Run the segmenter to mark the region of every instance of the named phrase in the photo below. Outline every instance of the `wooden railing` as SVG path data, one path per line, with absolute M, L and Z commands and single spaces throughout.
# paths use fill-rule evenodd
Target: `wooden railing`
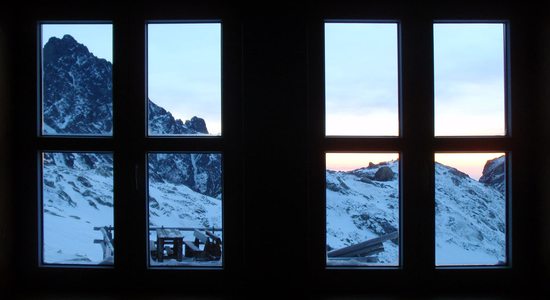
M 104 239 L 94 239 L 94 243 L 101 245 L 103 252 L 103 262 L 108 263 L 112 263 L 114 256 L 114 241 L 113 236 L 114 226 L 105 226 L 103 227 L 94 227 L 93 229 L 102 233 Z
M 398 231 L 394 231 L 394 232 L 375 238 L 353 245 L 339 249 L 328 252 L 327 255 L 330 258 L 362 257 L 372 255 L 384 251 L 383 242 L 395 239 L 399 237 Z

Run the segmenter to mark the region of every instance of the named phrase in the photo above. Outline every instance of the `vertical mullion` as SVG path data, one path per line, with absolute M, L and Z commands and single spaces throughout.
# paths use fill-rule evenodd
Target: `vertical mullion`
M 114 55 L 113 63 L 114 117 L 114 142 L 115 210 L 115 267 L 119 273 L 129 279 L 136 277 L 143 273 L 146 263 L 146 250 L 145 198 L 143 178 L 144 168 L 144 154 L 143 149 L 145 97 L 145 68 L 144 57 L 145 41 L 144 23 L 140 14 L 134 13 L 130 14 L 120 13 L 114 21 L 113 35 Z
M 401 31 L 402 89 L 402 134 L 404 145 L 402 156 L 403 191 L 402 196 L 402 258 L 403 268 L 410 279 L 410 284 L 423 284 L 419 280 L 428 280 L 434 265 L 435 244 L 434 240 L 435 232 L 435 222 L 433 164 L 433 126 L 434 122 L 433 87 L 433 30 L 432 19 L 418 17 L 416 18 L 405 18 L 402 23 Z M 420 273 L 424 276 L 414 276 Z

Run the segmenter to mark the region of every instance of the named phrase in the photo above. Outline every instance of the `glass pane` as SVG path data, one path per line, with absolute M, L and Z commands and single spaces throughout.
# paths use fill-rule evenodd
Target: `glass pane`
M 400 202 L 399 179 L 399 155 L 395 153 L 326 153 L 326 234 L 327 266 L 399 266 L 399 208 Z
M 149 231 L 150 266 L 204 267 L 222 267 L 222 221 L 222 155 L 218 153 L 150 153 L 148 159 Z
M 148 135 L 195 135 L 220 136 L 222 131 L 221 124 L 221 27 L 219 23 L 211 23 L 187 24 L 148 24 Z
M 435 176 L 436 234 L 436 266 L 477 265 L 503 265 L 507 263 L 506 246 L 507 242 L 506 237 L 507 228 L 506 217 L 506 156 L 502 153 L 435 153 Z
M 47 264 L 112 265 L 114 261 L 113 192 L 113 155 L 109 153 L 44 152 L 42 156 L 42 179 L 43 207 L 42 212 L 43 232 L 43 250 L 42 261 Z
M 42 135 L 83 135 L 106 136 L 112 135 L 113 126 L 112 109 L 112 24 L 45 24 L 41 26 L 42 40 Z
M 325 85 L 326 111 L 325 115 L 326 127 L 325 135 L 362 136 L 399 136 L 398 102 L 399 95 L 398 80 L 398 50 L 397 23 L 325 23 Z
M 505 131 L 504 44 L 504 24 L 434 24 L 435 109 L 435 136 L 504 135 Z

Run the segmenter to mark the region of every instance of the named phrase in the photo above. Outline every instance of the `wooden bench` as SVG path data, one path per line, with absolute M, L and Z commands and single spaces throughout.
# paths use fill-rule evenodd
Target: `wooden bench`
M 185 257 L 189 257 L 191 258 L 199 256 L 202 251 L 191 241 L 183 241 L 183 242 L 185 246 Z
M 157 240 L 156 251 L 157 261 L 162 262 L 164 258 L 174 258 L 178 261 L 182 261 L 183 245 L 183 236 L 179 230 L 175 229 L 160 228 L 156 230 L 157 236 Z M 173 253 L 170 255 L 164 255 L 164 249 L 166 244 L 171 244 Z

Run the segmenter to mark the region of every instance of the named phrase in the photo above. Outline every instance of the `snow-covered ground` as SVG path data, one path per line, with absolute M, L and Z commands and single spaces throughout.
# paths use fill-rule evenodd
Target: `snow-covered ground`
M 482 183 L 451 167 L 436 163 L 435 170 L 436 204 L 436 250 L 436 264 L 441 266 L 464 265 L 498 265 L 506 262 L 506 204 L 503 185 L 505 176 L 497 176 L 501 181 L 492 182 L 492 186 Z M 326 234 L 327 252 L 357 244 L 399 230 L 399 164 L 396 160 L 351 171 L 341 172 L 327 170 L 326 175 Z M 327 258 L 327 266 L 396 266 L 399 262 L 399 248 L 397 240 L 383 242 L 384 251 L 366 258 L 343 259 L 339 258 Z M 393 179 L 376 180 L 374 175 L 381 167 L 390 167 L 394 174 Z M 497 167 L 492 166 L 485 169 L 486 174 Z M 500 158 L 496 163 L 502 164 L 505 160 Z
M 437 163 L 435 171 L 436 203 L 436 265 L 496 265 L 506 262 L 506 204 L 505 197 L 499 190 L 485 185 L 452 168 Z
M 184 185 L 178 185 L 166 183 L 158 183 L 150 182 L 149 189 L 149 227 L 211 228 L 223 228 L 222 219 L 222 200 L 204 195 L 196 192 Z M 196 261 L 190 258 L 185 258 L 180 263 L 174 259 L 164 259 L 162 263 L 150 257 L 150 266 L 163 266 L 218 267 L 222 266 L 222 260 L 210 261 Z M 193 231 L 182 231 L 184 241 L 194 241 Z M 150 246 L 157 239 L 155 230 L 150 230 L 149 236 Z M 209 230 L 214 234 L 223 240 L 222 232 Z M 203 250 L 205 246 L 201 244 L 199 248 Z
M 103 238 L 102 234 L 93 227 L 113 226 L 113 187 L 112 154 L 50 153 L 44 155 L 43 180 L 43 262 L 47 264 L 76 264 L 91 265 L 103 263 L 103 252 L 100 244 L 95 244 L 94 240 Z M 222 217 L 222 199 L 208 196 L 194 191 L 187 186 L 157 181 L 149 181 L 149 226 L 157 227 L 223 228 Z M 151 265 L 177 266 L 221 266 L 222 260 L 197 262 L 187 259 L 181 262 L 169 259 L 160 264 L 151 258 Z M 194 240 L 193 232 L 184 232 L 184 240 Z M 156 231 L 151 230 L 148 238 L 152 241 L 156 241 Z M 222 231 L 211 231 L 223 240 Z
M 364 168 L 349 172 L 343 172 L 327 171 L 326 176 L 327 187 L 326 194 L 326 236 L 327 250 L 338 249 L 360 243 L 382 235 L 398 231 L 399 225 L 399 175 L 399 161 L 391 161 L 386 164 Z M 357 259 L 350 261 L 332 258 L 327 260 L 327 265 L 373 265 L 396 266 L 399 260 L 398 244 L 394 241 L 387 241 L 383 243 L 384 251 L 377 255 L 375 262 Z M 390 168 L 394 174 L 393 179 L 386 181 L 377 181 L 373 179 L 376 172 L 379 168 L 384 166 Z
M 43 263 L 80 264 L 100 264 L 103 260 L 103 253 L 100 245 L 93 243 L 95 239 L 103 239 L 102 233 L 93 229 L 92 227 L 113 226 L 113 195 L 112 154 L 89 154 L 81 155 L 77 153 L 69 154 L 49 153 L 44 155 L 43 182 Z M 97 159 L 93 166 L 89 165 L 93 159 Z
M 112 155 L 107 153 L 48 153 L 44 155 L 43 180 L 43 262 L 57 264 L 100 264 L 103 260 L 102 247 L 93 240 L 102 238 L 102 234 L 92 228 L 113 225 L 113 172 Z M 506 262 L 506 197 L 497 189 L 477 181 L 451 167 L 435 164 L 436 208 L 436 265 L 498 265 Z M 399 161 L 392 161 L 347 172 L 326 171 L 326 234 L 327 252 L 360 243 L 399 230 Z M 149 225 L 153 227 L 223 228 L 222 217 L 222 196 L 213 197 L 202 194 L 184 185 L 155 180 L 149 182 Z M 383 242 L 384 251 L 368 258 L 342 259 L 327 259 L 327 265 L 355 265 L 396 266 L 399 262 L 399 241 L 395 239 Z M 223 261 L 198 262 L 185 259 L 182 263 L 167 259 L 162 264 L 150 259 L 151 266 L 220 266 Z M 377 178 L 376 173 L 382 168 L 390 169 L 394 175 L 384 179 Z M 184 240 L 194 240 L 192 231 L 183 231 Z M 149 241 L 156 242 L 156 232 L 150 230 Z M 223 233 L 217 230 L 216 235 L 223 239 Z

